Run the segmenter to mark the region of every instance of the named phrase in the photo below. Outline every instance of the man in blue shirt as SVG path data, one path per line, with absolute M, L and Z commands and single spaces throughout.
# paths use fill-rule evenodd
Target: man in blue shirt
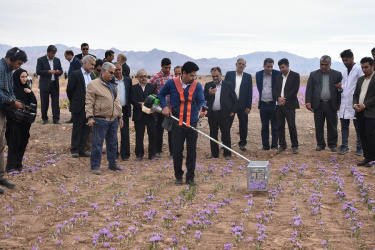
M 186 178 L 186 184 L 191 185 L 198 185 L 194 180 L 194 175 L 196 159 L 197 132 L 181 124 L 182 120 L 193 127 L 196 127 L 199 117 L 204 115 L 204 113 L 199 111 L 205 104 L 203 89 L 202 85 L 196 81 L 197 72 L 199 68 L 195 63 L 187 61 L 182 67 L 182 77 L 168 80 L 161 89 L 158 95 L 162 108 L 162 114 L 168 117 L 172 115 L 180 119 L 179 123 L 173 123 L 172 130 L 173 157 L 175 176 L 175 185 L 183 185 L 182 179 L 184 172 L 182 169 L 183 153 L 185 138 L 187 143 L 187 150 L 186 165 L 187 169 Z M 170 94 L 170 104 L 172 111 L 166 102 L 166 96 Z M 181 103 L 182 93 L 185 101 L 182 106 Z
M 15 47 L 7 51 L 6 56 L 0 60 L 0 103 L 1 107 L 0 114 L 0 194 L 4 193 L 5 189 L 1 187 L 4 186 L 11 189 L 17 185 L 5 179 L 4 149 L 6 144 L 5 134 L 6 128 L 6 119 L 4 114 L 2 110 L 6 108 L 13 107 L 14 109 L 18 109 L 22 108 L 22 103 L 17 101 L 13 91 L 13 82 L 12 71 L 20 68 L 23 63 L 27 62 L 27 56 L 24 51 Z

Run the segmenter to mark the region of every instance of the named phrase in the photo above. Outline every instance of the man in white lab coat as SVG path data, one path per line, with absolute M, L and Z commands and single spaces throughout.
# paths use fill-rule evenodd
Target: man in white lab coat
M 353 94 L 355 90 L 358 78 L 364 75 L 360 65 L 354 63 L 354 56 L 351 50 L 349 49 L 343 51 L 340 55 L 344 64 L 346 68 L 342 73 L 343 76 L 342 83 L 338 84 L 339 89 L 341 92 L 341 104 L 340 109 L 338 113 L 340 120 L 341 124 L 342 140 L 342 144 L 341 148 L 338 153 L 342 155 L 347 153 L 349 150 L 348 144 L 350 120 L 353 120 L 354 125 L 356 133 L 357 139 L 356 155 L 362 155 L 363 152 L 362 149 L 357 123 L 355 116 L 355 111 L 353 107 Z

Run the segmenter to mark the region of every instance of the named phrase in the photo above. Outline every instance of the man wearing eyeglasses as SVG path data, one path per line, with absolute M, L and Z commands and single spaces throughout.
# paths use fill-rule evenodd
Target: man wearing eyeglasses
M 75 57 L 79 59 L 81 62 L 83 58 L 83 57 L 87 55 L 90 55 L 96 58 L 96 56 L 91 54 L 89 54 L 89 45 L 86 43 L 82 43 L 81 45 L 81 49 L 82 53 L 76 55 Z
M 92 72 L 94 75 L 95 79 L 100 77 L 102 66 L 104 62 L 102 61 L 104 60 L 98 59 L 97 58 L 94 69 Z
M 23 63 L 27 62 L 27 56 L 24 51 L 15 47 L 7 51 L 6 56 L 0 60 L 0 105 L 2 110 L 6 108 L 13 107 L 14 109 L 18 109 L 22 108 L 22 103 L 16 100 L 15 95 L 13 91 L 13 71 L 21 67 Z M 5 190 L 2 186 L 11 189 L 15 188 L 16 184 L 9 181 L 5 178 L 4 149 L 6 145 L 5 133 L 6 129 L 6 119 L 4 114 L 1 110 L 0 115 L 0 194 L 4 194 Z
M 101 175 L 100 166 L 101 162 L 102 150 L 104 139 L 106 140 L 107 159 L 109 163 L 108 168 L 110 170 L 117 171 L 122 169 L 116 163 L 117 141 L 117 135 L 118 125 L 121 129 L 123 125 L 122 114 L 122 108 L 120 102 L 120 98 L 118 89 L 115 83 L 112 81 L 116 67 L 111 63 L 107 62 L 103 64 L 102 69 L 101 76 L 88 84 L 86 92 L 86 103 L 85 107 L 86 117 L 88 120 L 88 125 L 93 128 L 93 133 L 91 157 L 91 169 L 93 174 L 97 175 Z
M 142 111 L 143 104 L 145 100 L 148 96 L 152 94 L 156 94 L 156 89 L 154 85 L 148 83 L 147 72 L 143 69 L 137 70 L 137 77 L 139 84 L 132 85 L 131 92 L 131 103 L 133 106 L 133 118 L 136 135 L 136 143 L 135 147 L 136 161 L 142 161 L 144 154 L 144 145 L 143 143 L 144 139 L 145 127 L 147 127 L 148 138 L 149 142 L 148 153 L 148 157 L 151 161 L 156 155 L 156 141 L 155 137 L 156 129 L 156 124 L 154 114 L 147 114 Z

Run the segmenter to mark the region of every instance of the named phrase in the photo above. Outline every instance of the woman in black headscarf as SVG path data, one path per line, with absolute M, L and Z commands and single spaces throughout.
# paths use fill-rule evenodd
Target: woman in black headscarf
M 22 161 L 25 151 L 30 135 L 29 130 L 30 132 L 31 123 L 24 121 L 20 121 L 7 117 L 6 132 L 5 134 L 7 142 L 8 148 L 7 164 L 6 169 L 7 172 L 20 171 L 22 170 Z M 16 99 L 20 101 L 25 105 L 29 105 L 32 103 L 36 105 L 37 103 L 36 97 L 30 88 L 27 83 L 27 77 L 28 75 L 26 70 L 20 68 L 13 73 L 13 78 L 14 84 L 13 88 Z

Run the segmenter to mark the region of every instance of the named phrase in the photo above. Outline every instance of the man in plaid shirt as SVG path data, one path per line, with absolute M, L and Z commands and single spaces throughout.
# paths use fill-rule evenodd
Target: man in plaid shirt
M 0 60 L 0 107 L 1 105 L 0 114 L 0 194 L 4 194 L 5 190 L 2 186 L 12 189 L 17 185 L 9 181 L 5 177 L 4 150 L 6 143 L 5 135 L 6 127 L 6 118 L 2 110 L 6 108 L 22 109 L 22 103 L 16 100 L 13 90 L 13 71 L 21 67 L 22 64 L 27 61 L 27 56 L 24 51 L 15 47 L 7 51 L 6 56 Z
M 157 93 L 159 93 L 159 92 L 164 85 L 168 80 L 173 78 L 173 73 L 171 73 L 171 60 L 168 58 L 163 58 L 161 62 L 161 71 L 153 75 L 149 83 L 155 85 Z M 163 157 L 162 156 L 162 151 L 163 139 L 164 129 L 162 125 L 164 119 L 164 115 L 160 113 L 157 114 L 156 137 L 156 156 L 159 158 Z M 171 131 L 170 130 L 168 133 L 168 140 L 170 155 L 170 159 L 172 156 L 171 133 Z M 166 98 L 166 101 L 169 106 L 170 103 L 169 94 Z

